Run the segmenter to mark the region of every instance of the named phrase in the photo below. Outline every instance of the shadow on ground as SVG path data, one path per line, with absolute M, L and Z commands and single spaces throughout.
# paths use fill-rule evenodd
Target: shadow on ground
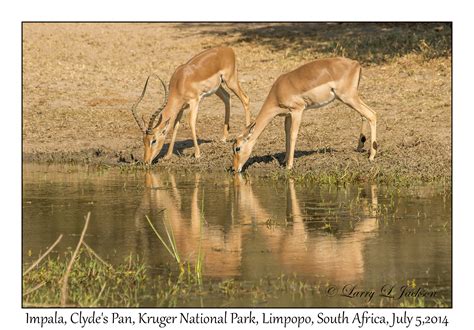
M 278 161 L 279 165 L 281 166 L 285 165 L 284 160 L 286 153 L 284 152 L 280 152 L 271 155 L 259 156 L 254 156 L 249 159 L 244 166 L 243 171 L 248 167 L 256 163 L 263 163 L 265 164 L 273 162 L 274 160 Z M 335 149 L 329 147 L 320 148 L 315 150 L 307 150 L 301 151 L 295 150 L 294 155 L 294 159 L 301 158 L 299 157 L 309 156 L 313 154 L 321 154 L 332 153 L 336 151 Z
M 451 55 L 452 23 L 301 23 L 224 23 L 182 23 L 180 27 L 192 29 L 197 25 L 201 28 L 196 30 L 198 34 L 205 34 L 225 37 L 234 36 L 237 43 L 250 43 L 267 46 L 274 51 L 284 51 L 286 56 L 301 56 L 305 57 L 324 56 L 342 56 L 351 58 L 366 64 L 379 64 L 394 58 L 411 53 L 419 53 L 428 59 Z
M 185 149 L 192 148 L 194 147 L 193 140 L 191 139 L 186 139 L 188 140 L 176 141 L 175 144 L 173 154 L 176 155 L 180 156 Z M 159 159 L 165 156 L 169 148 L 169 143 L 163 145 L 163 147 L 158 156 L 158 157 L 155 158 L 154 163 L 158 162 Z M 198 145 L 214 142 L 212 140 L 198 139 Z

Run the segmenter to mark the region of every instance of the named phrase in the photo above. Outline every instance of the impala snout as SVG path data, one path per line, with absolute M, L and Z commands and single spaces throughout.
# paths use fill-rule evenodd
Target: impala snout
M 238 143 L 235 139 L 233 142 L 232 149 L 233 160 L 232 165 L 232 170 L 237 173 L 240 173 L 242 169 L 242 164 L 240 164 L 240 147 L 238 147 Z
M 239 159 L 240 157 L 236 154 L 234 154 L 233 165 L 233 171 L 237 173 L 240 173 L 242 170 L 242 164 L 240 164 Z
M 150 150 L 145 149 L 144 156 L 144 161 L 145 165 L 151 165 L 154 158 Z
M 247 143 L 243 143 L 238 141 L 233 145 L 233 170 L 238 173 L 242 172 L 243 167 L 248 160 L 252 151 L 252 147 Z
M 144 145 L 144 163 L 147 165 L 151 165 L 153 161 L 159 154 L 164 144 L 164 137 L 155 137 L 154 135 L 150 135 L 146 134 L 143 139 Z

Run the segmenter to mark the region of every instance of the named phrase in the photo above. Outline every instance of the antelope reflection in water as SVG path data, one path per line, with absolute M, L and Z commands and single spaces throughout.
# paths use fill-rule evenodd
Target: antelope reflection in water
M 145 189 L 142 201 L 137 211 L 136 220 L 148 241 L 145 247 L 150 255 L 155 254 L 160 243 L 154 236 L 145 219 L 146 214 L 158 228 L 163 218 L 172 226 L 178 251 L 184 260 L 194 263 L 200 248 L 204 256 L 203 275 L 215 277 L 259 277 L 263 275 L 296 274 L 307 277 L 323 277 L 335 282 L 346 281 L 359 281 L 365 272 L 363 251 L 368 241 L 376 233 L 377 227 L 376 211 L 377 207 L 377 186 L 370 186 L 363 191 L 369 198 L 361 198 L 357 215 L 352 217 L 352 227 L 345 215 L 329 224 L 337 231 L 322 229 L 328 224 L 321 220 L 328 211 L 322 203 L 316 202 L 317 208 L 312 207 L 303 191 L 297 190 L 293 181 L 289 180 L 282 193 L 269 190 L 268 184 L 262 187 L 238 175 L 225 178 L 217 184 L 201 181 L 201 175 L 196 173 L 190 182 L 177 186 L 175 174 L 147 172 L 145 176 Z M 166 237 L 162 225 L 159 233 Z
M 147 214 L 164 238 L 166 234 L 160 223 L 163 218 L 172 228 L 175 238 L 178 252 L 183 260 L 193 264 L 196 260 L 200 248 L 204 257 L 203 274 L 208 276 L 235 277 L 240 274 L 241 246 L 241 227 L 232 227 L 228 230 L 224 231 L 221 226 L 211 225 L 206 222 L 202 209 L 203 187 L 200 182 L 200 174 L 194 174 L 191 188 L 187 185 L 178 189 L 174 173 L 165 174 L 149 172 L 145 174 L 145 189 L 142 202 L 136 213 L 137 225 L 145 232 L 149 234 L 151 229 L 145 219 Z M 150 249 L 156 251 L 156 244 L 161 244 L 157 237 L 152 236 Z
M 247 211 L 247 216 L 258 222 L 268 224 L 257 228 L 271 258 L 275 258 L 283 273 L 293 273 L 306 276 L 311 275 L 325 278 L 335 282 L 357 281 L 362 279 L 365 272 L 363 252 L 367 242 L 376 232 L 378 226 L 376 217 L 377 203 L 377 189 L 374 185 L 362 192 L 370 196 L 370 202 L 366 199 L 360 199 L 362 217 L 353 224 L 353 228 L 334 233 L 323 230 L 328 224 L 318 220 L 317 214 L 311 214 L 311 208 L 302 208 L 298 198 L 293 180 L 288 181 L 286 189 L 286 224 L 273 226 L 267 219 L 282 219 L 279 215 L 274 213 L 278 206 L 277 204 L 273 210 L 263 207 L 254 191 L 251 183 L 241 178 L 237 178 L 236 183 L 237 190 L 236 199 L 239 208 Z M 348 222 L 348 219 L 339 219 L 338 222 Z M 339 226 L 334 221 L 331 226 Z M 260 199 L 264 201 L 265 195 Z M 280 205 L 285 205 L 283 200 Z

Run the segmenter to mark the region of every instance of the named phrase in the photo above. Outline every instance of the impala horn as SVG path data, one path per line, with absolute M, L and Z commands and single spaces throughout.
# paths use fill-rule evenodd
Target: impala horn
M 138 105 L 142 100 L 146 92 L 147 87 L 149 79 L 150 79 L 151 75 L 147 77 L 142 93 L 135 103 L 132 107 L 131 110 L 135 120 L 137 123 L 141 131 L 145 134 L 151 134 L 151 130 L 153 125 L 153 123 L 158 115 L 163 109 L 166 105 L 168 97 L 168 92 L 165 84 L 159 76 L 158 78 L 162 84 L 165 94 L 164 101 L 162 105 L 150 118 L 148 129 L 145 129 L 144 122 L 144 120 L 140 121 L 136 110 Z
M 143 124 L 139 119 L 137 114 L 136 109 L 139 103 L 140 103 L 144 96 L 147 88 L 147 85 L 150 77 L 149 75 L 144 86 L 141 96 L 140 96 L 132 107 L 131 110 L 135 120 L 137 123 L 140 129 L 144 134 L 145 132 L 145 128 Z
M 162 105 L 154 112 L 150 118 L 147 130 L 146 129 L 146 134 L 152 134 L 152 129 L 157 126 L 153 126 L 156 118 L 161 112 L 165 107 L 168 101 L 168 91 L 165 84 L 161 78 L 159 76 L 158 78 L 163 86 L 164 92 L 164 99 Z

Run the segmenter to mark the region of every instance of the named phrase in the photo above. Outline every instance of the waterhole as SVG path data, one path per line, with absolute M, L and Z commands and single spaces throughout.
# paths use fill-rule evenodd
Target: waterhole
M 84 216 L 91 211 L 91 218 L 85 241 L 98 255 L 112 264 L 119 264 L 131 255 L 137 255 L 146 264 L 150 277 L 169 272 L 174 261 L 147 221 L 148 217 L 160 235 L 166 239 L 166 225 L 173 234 L 179 258 L 193 266 L 201 255 L 203 281 L 220 282 L 231 280 L 248 285 L 262 284 L 262 279 L 268 279 L 268 283 L 283 276 L 318 286 L 318 293 L 297 296 L 284 292 L 266 297 L 265 302 L 276 306 L 377 306 L 391 287 L 391 297 L 384 297 L 388 303 L 415 295 L 426 302 L 438 299 L 449 305 L 451 301 L 451 193 L 443 187 L 429 185 L 406 188 L 395 188 L 366 183 L 342 186 L 319 185 L 292 180 L 278 181 L 263 177 L 234 176 L 228 173 L 176 173 L 165 171 L 122 171 L 118 169 L 94 170 L 83 167 L 25 164 L 23 170 L 23 217 L 22 224 L 23 264 L 31 264 L 61 233 L 65 237 L 55 249 L 56 254 L 75 247 L 84 224 Z M 207 306 L 219 306 L 223 301 L 213 300 L 210 293 Z

